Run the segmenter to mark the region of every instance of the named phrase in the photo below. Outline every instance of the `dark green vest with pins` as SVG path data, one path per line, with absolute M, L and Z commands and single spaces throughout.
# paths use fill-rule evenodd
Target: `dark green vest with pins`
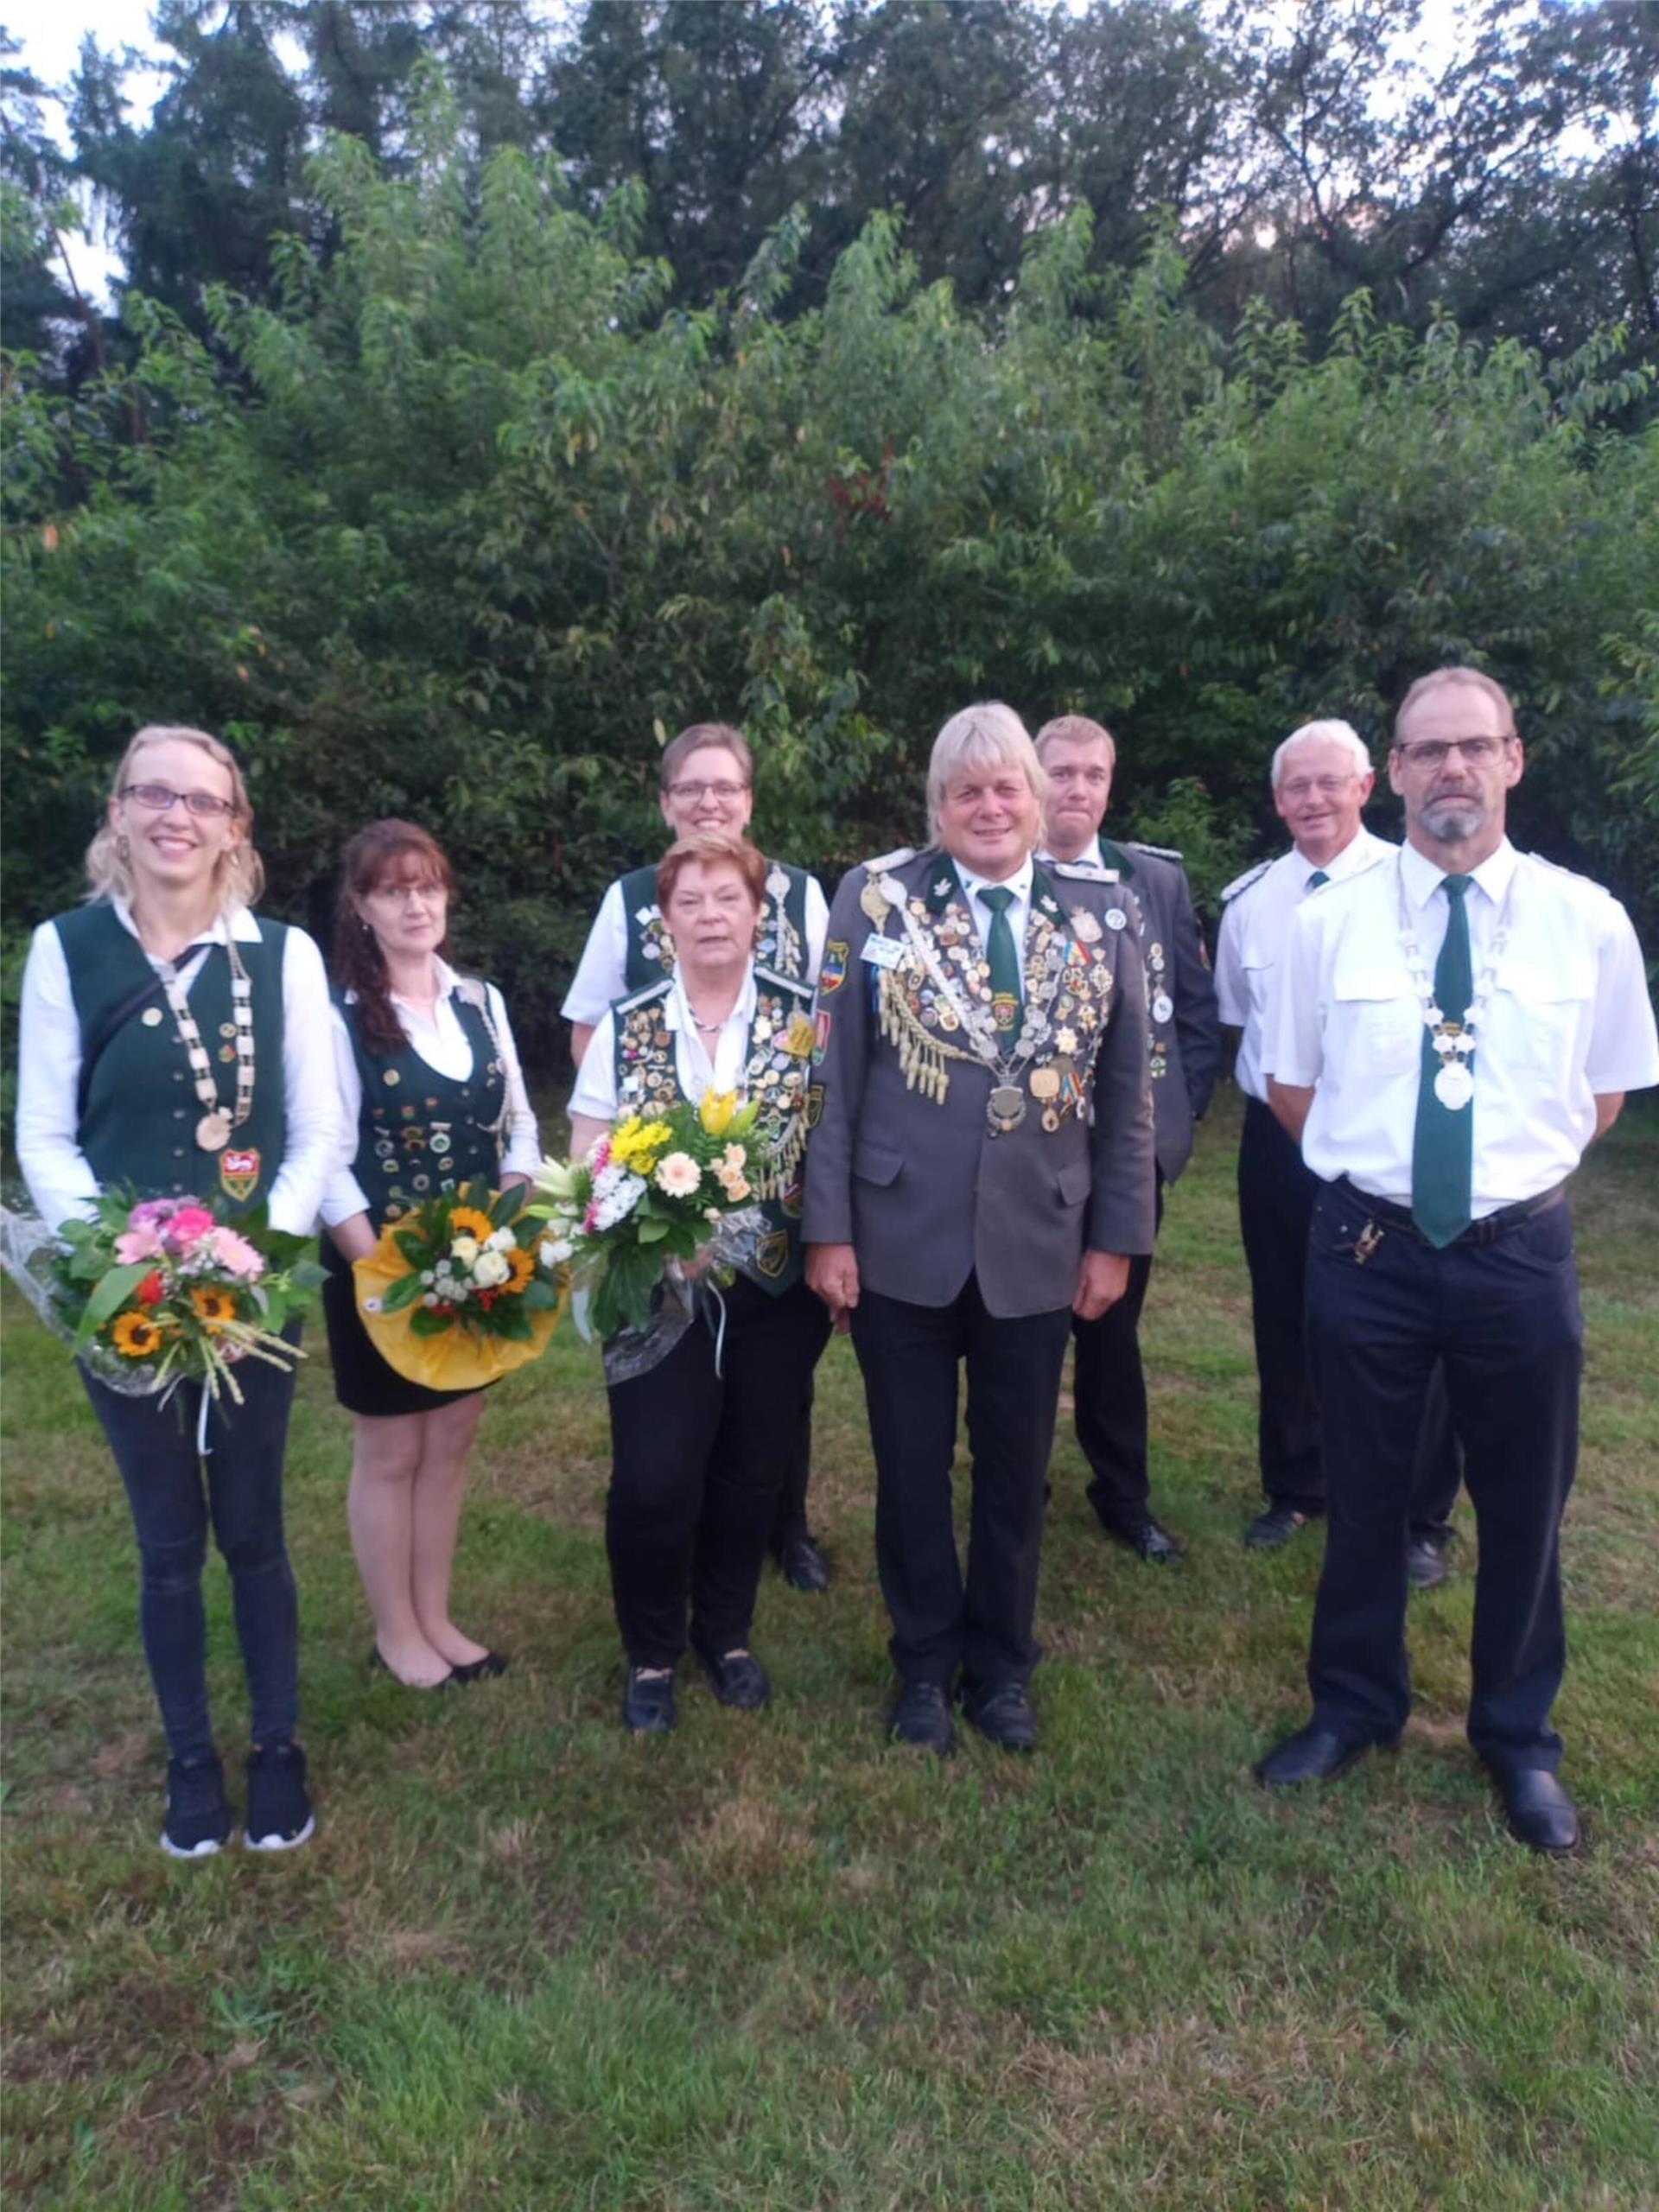
M 505 1072 L 477 999 L 483 987 L 464 979 L 454 999 L 454 1011 L 473 1055 L 466 1077 L 450 1078 L 432 1067 L 407 1043 L 394 1053 L 373 1050 L 364 1043 L 354 1004 L 340 1002 L 354 1053 L 362 1095 L 353 1175 L 366 1196 L 375 1227 L 394 1221 L 433 1196 L 481 1178 L 494 1188 L 499 1179 L 499 1129 L 505 1093 Z
M 779 1294 L 801 1279 L 802 1157 L 806 1136 L 805 1110 L 811 1042 L 812 985 L 766 971 L 756 965 L 756 1008 L 740 1084 L 745 1100 L 760 1107 L 760 1121 L 747 1141 L 749 1179 L 761 1188 L 763 1177 L 774 1188 L 760 1202 L 768 1225 L 756 1256 L 757 1279 L 766 1290 Z M 619 1121 L 682 1103 L 674 1037 L 662 1017 L 671 981 L 667 978 L 614 1003 L 614 1066 Z M 762 1162 L 773 1163 L 769 1176 Z
M 808 974 L 809 951 L 806 932 L 806 871 L 768 859 L 766 887 L 758 931 L 755 957 L 757 967 L 788 978 L 804 977 Z M 626 932 L 626 988 L 630 995 L 673 973 L 675 951 L 664 927 L 658 899 L 657 867 L 653 864 L 632 871 L 620 880 Z
M 220 1152 L 205 1151 L 195 1142 L 195 1128 L 204 1111 L 171 1009 L 139 942 L 105 899 L 55 918 L 79 1027 L 83 1057 L 96 1047 L 78 1131 L 79 1141 L 102 1186 L 132 1185 L 141 1197 L 193 1195 L 214 1200 L 225 1217 L 235 1217 L 266 1200 L 284 1155 L 286 1133 L 283 970 L 285 925 L 258 917 L 259 939 L 237 942 L 237 952 L 250 978 L 255 1077 L 251 1112 Z M 186 995 L 227 1114 L 234 1103 L 236 1069 L 231 969 L 226 949 L 215 944 L 204 959 Z

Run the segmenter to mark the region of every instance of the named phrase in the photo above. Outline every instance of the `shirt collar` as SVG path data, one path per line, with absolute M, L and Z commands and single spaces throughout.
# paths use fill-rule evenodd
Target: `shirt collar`
M 1423 909 L 1449 873 L 1408 842 L 1401 849 L 1402 881 L 1409 904 L 1418 910 Z M 1499 905 L 1508 893 L 1518 861 L 1516 851 L 1506 836 L 1489 856 L 1471 872 L 1476 883 L 1489 899 Z
M 1115 872 L 1104 857 L 1100 834 L 1096 832 L 1084 849 L 1073 860 L 1063 862 L 1058 861 L 1052 853 L 1046 849 L 1040 851 L 1035 857 L 1045 865 L 1095 868 L 1106 875 Z
M 245 906 L 238 906 L 217 916 L 213 924 L 194 939 L 196 944 L 226 942 L 227 937 L 239 943 L 260 941 L 260 931 L 251 911 Z M 139 936 L 130 902 L 113 895 L 110 902 L 119 922 L 137 940 Z
M 1325 862 L 1312 862 L 1294 846 L 1290 855 L 1305 884 L 1313 873 L 1322 870 L 1329 882 L 1340 881 L 1371 865 L 1382 842 L 1374 837 L 1362 824 L 1350 841 L 1338 853 Z
M 433 963 L 438 987 L 433 1010 L 435 1014 L 436 1006 L 453 995 L 461 980 L 457 972 L 440 957 L 434 955 Z M 393 992 L 389 995 L 393 1002 L 414 1011 L 399 994 Z
M 680 971 L 677 966 L 664 1008 L 664 1026 L 674 1032 L 683 1028 L 694 1034 L 697 1033 Z M 754 965 L 752 959 L 747 968 L 743 986 L 728 1022 L 741 1020 L 746 1027 L 753 1022 L 756 1004 L 756 986 Z
M 972 900 L 985 888 L 1003 887 L 1013 893 L 1016 902 L 1030 900 L 1035 862 L 1033 855 L 1028 853 L 1020 868 L 995 886 L 990 880 L 967 869 L 959 861 L 957 864 L 957 873 L 966 894 Z

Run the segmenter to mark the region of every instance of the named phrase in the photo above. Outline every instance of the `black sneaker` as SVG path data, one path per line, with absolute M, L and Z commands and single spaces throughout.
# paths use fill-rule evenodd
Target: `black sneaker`
M 1291 1507 L 1274 1504 L 1248 1525 L 1243 1535 L 1245 1547 L 1267 1550 L 1281 1549 L 1296 1533 L 1307 1525 L 1312 1516 Z
M 251 1850 L 282 1851 L 302 1846 L 314 1834 L 315 1822 L 306 1785 L 306 1766 L 303 1751 L 289 1741 L 253 1747 L 247 1762 L 248 1805 L 244 1844 Z
M 181 1859 L 198 1859 L 218 1853 L 229 1840 L 232 1821 L 225 1790 L 222 1764 L 215 1754 L 202 1758 L 169 1760 L 168 1773 L 168 1811 L 160 1841 L 162 1851 Z

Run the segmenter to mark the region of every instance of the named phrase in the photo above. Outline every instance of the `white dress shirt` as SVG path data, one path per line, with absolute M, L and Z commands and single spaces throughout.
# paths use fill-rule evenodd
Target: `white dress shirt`
M 1039 849 L 1036 856 L 1039 863 L 1047 866 L 1058 866 L 1089 868 L 1097 872 L 1103 878 L 1112 879 L 1122 874 L 1105 861 L 1098 830 L 1081 853 L 1070 861 L 1063 862 L 1057 861 L 1056 856 L 1046 849 Z
M 621 878 L 608 887 L 590 931 L 576 971 L 561 1010 L 565 1020 L 588 1026 L 596 1026 L 614 1001 L 626 994 L 627 918 L 624 909 Z M 804 911 L 807 963 L 802 979 L 809 984 L 821 972 L 828 923 L 828 906 L 817 878 L 807 876 Z
M 1242 1032 L 1234 1080 L 1246 1094 L 1265 1103 L 1271 1063 L 1263 1063 L 1266 1017 L 1276 974 L 1298 910 L 1314 887 L 1312 878 L 1321 869 L 1332 884 L 1368 870 L 1396 849 L 1362 826 L 1341 852 L 1325 863 L 1312 862 L 1293 847 L 1224 906 L 1217 943 L 1215 980 L 1221 1022 Z
M 349 1032 L 339 1008 L 330 1006 L 333 1069 L 340 1102 L 341 1148 L 321 1205 L 322 1220 L 329 1227 L 371 1210 L 368 1198 L 352 1171 L 360 1142 L 361 1082 Z M 445 961 L 434 958 L 441 992 L 430 1014 L 391 994 L 407 1040 L 417 1055 L 438 1073 L 457 1083 L 466 1081 L 474 1071 L 474 1053 L 453 1001 L 461 977 Z M 493 984 L 485 984 L 489 1016 L 499 1045 L 505 1088 L 505 1116 L 500 1133 L 500 1173 L 518 1173 L 533 1180 L 541 1160 L 537 1119 L 530 1103 L 504 1000 Z
M 77 1096 L 81 1063 L 81 1033 L 61 940 L 53 922 L 35 931 L 22 982 L 19 1044 L 16 1146 L 20 1165 L 41 1218 L 53 1226 L 89 1212 L 100 1185 L 79 1143 Z M 322 959 L 311 937 L 292 925 L 285 932 L 283 967 L 285 1149 L 269 1194 L 269 1217 L 273 1230 L 309 1236 L 338 1151 L 338 1126 L 330 1034 L 332 1010 Z M 246 907 L 220 917 L 201 941 L 259 943 L 259 923 Z M 177 971 L 188 997 L 207 956 L 204 949 Z M 112 908 L 122 925 L 137 938 L 129 906 L 115 899 Z M 162 963 L 146 955 L 158 972 Z
M 698 1032 L 677 969 L 663 1002 L 664 1026 L 673 1034 L 677 1075 L 683 1095 L 697 1105 L 709 1088 L 725 1092 L 741 1090 L 749 1053 L 749 1038 L 757 1001 L 753 963 L 750 963 L 736 1002 L 718 1031 L 711 1055 Z M 626 1077 L 624 1090 L 619 1094 L 615 1066 L 615 1017 L 608 1010 L 601 1018 L 580 1065 L 568 1111 L 610 1124 L 638 1110 L 642 1102 L 626 1086 L 640 1083 L 639 1077 Z
M 983 903 L 982 893 L 986 889 L 1004 888 L 1014 894 L 1006 912 L 1016 950 L 1023 961 L 1026 931 L 1029 917 L 1035 861 L 1030 854 L 1015 873 L 996 882 L 976 874 L 957 860 L 954 863 L 983 949 L 988 945 L 988 934 L 994 918 L 993 910 Z
M 1659 1042 L 1637 938 L 1623 907 L 1599 886 L 1516 850 L 1506 841 L 1476 870 L 1466 900 L 1476 996 L 1491 969 L 1491 995 L 1478 1019 L 1471 1066 L 1474 1217 L 1540 1196 L 1572 1174 L 1595 1132 L 1597 1095 L 1638 1090 L 1659 1081 Z M 1344 1175 L 1364 1192 L 1408 1206 L 1424 1027 L 1422 1006 L 1402 946 L 1402 899 L 1431 978 L 1448 921 L 1444 870 L 1408 844 L 1397 857 L 1313 901 L 1297 916 L 1270 1014 L 1273 1071 L 1281 1082 L 1316 1090 L 1302 1141 L 1306 1164 L 1325 1181 Z M 1494 950 L 1507 901 L 1504 949 Z

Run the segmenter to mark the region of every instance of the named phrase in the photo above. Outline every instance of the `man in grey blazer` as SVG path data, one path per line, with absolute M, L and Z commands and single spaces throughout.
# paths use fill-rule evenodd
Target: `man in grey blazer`
M 1045 1491 L 1061 1367 L 1072 1313 L 1096 1318 L 1124 1293 L 1132 1257 L 1152 1249 L 1155 1171 L 1146 1039 L 1146 989 L 1132 898 L 1116 884 L 1034 861 L 1046 779 L 1025 727 L 1008 707 L 981 703 L 947 721 L 933 747 L 927 793 L 935 845 L 864 863 L 842 882 L 832 909 L 816 1009 L 818 1066 L 810 1096 L 804 1228 L 809 1283 L 852 1333 L 865 1382 L 877 1473 L 877 1554 L 901 1688 L 891 1720 L 895 1739 L 944 1753 L 953 1743 L 950 1701 L 959 1675 L 967 1718 L 994 1743 L 1025 1751 L 1037 1741 L 1027 1685 L 1039 1651 L 1033 1633 Z M 965 1581 L 952 1529 L 951 1476 L 961 1363 L 966 1362 L 973 1468 L 970 1541 Z
M 1037 734 L 1036 747 L 1048 779 L 1042 861 L 1058 861 L 1129 886 L 1138 903 L 1148 1000 L 1147 1054 L 1155 1122 L 1158 1221 L 1160 1224 L 1165 1185 L 1176 1182 L 1192 1155 L 1194 1125 L 1210 1104 L 1217 1076 L 1221 1044 L 1217 995 L 1180 855 L 1140 843 L 1116 844 L 1101 836 L 1116 766 L 1116 741 L 1101 724 L 1079 715 L 1051 720 Z M 1180 1547 L 1151 1511 L 1147 1399 L 1138 1328 L 1153 1261 L 1149 1253 L 1133 1261 L 1127 1294 L 1097 1320 L 1073 1318 L 1075 1426 L 1077 1440 L 1092 1471 L 1088 1495 L 1106 1534 L 1151 1564 L 1173 1563 L 1182 1557 Z

